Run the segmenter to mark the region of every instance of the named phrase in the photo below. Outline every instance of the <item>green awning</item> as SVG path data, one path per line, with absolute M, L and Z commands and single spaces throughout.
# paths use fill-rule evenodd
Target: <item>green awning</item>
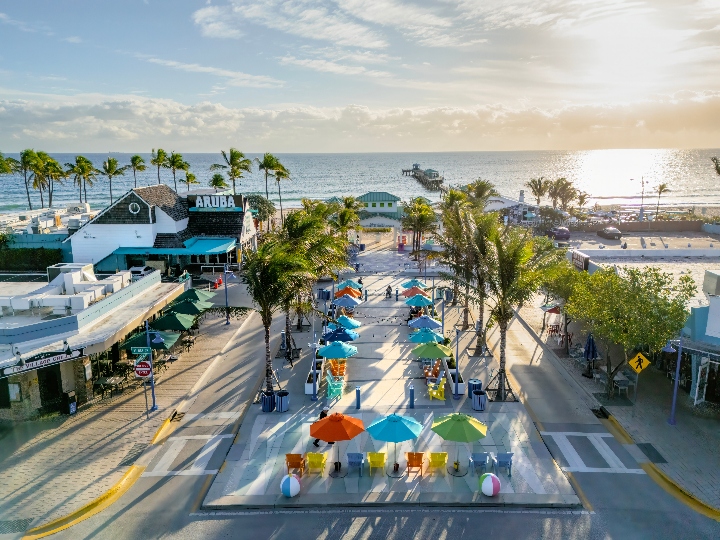
M 195 323 L 195 317 L 191 315 L 187 315 L 180 313 L 169 313 L 157 319 L 149 325 L 154 329 L 158 330 L 177 331 L 185 331 L 190 329 Z

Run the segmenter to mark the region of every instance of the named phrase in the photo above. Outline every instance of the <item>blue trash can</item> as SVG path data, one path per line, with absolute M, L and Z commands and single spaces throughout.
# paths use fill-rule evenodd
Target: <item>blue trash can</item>
M 478 379 L 469 379 L 467 384 L 468 388 L 468 397 L 472 398 L 473 392 L 473 391 L 478 390 L 482 390 L 482 382 Z
M 276 412 L 287 412 L 289 409 L 289 392 L 284 390 L 276 392 Z
M 362 243 L 360 244 L 359 245 L 360 251 L 365 251 L 366 247 L 366 244 Z
M 474 390 L 472 393 L 472 409 L 476 411 L 484 411 L 487 403 L 487 397 L 485 391 L 479 390 Z
M 261 402 L 262 412 L 271 412 L 275 409 L 276 401 L 276 397 L 274 392 L 270 392 L 264 391 L 261 395 Z
M 454 294 L 453 296 L 453 291 L 450 289 L 446 289 L 445 292 L 445 300 L 446 302 L 450 302 L 453 300 Z

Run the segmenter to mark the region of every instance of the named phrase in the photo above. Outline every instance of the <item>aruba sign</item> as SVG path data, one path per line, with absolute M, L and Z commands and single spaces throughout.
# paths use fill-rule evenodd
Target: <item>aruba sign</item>
M 188 198 L 189 211 L 218 212 L 243 212 L 243 203 L 241 195 L 190 195 Z

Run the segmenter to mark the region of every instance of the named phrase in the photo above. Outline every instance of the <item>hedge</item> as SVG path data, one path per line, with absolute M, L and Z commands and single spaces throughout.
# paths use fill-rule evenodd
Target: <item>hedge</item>
M 0 249 L 0 271 L 33 272 L 45 272 L 48 266 L 63 262 L 62 249 L 30 248 L 6 249 Z

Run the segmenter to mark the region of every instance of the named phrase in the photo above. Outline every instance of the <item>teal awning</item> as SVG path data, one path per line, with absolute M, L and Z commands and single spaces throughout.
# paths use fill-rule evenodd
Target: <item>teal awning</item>
M 209 255 L 226 253 L 236 249 L 236 241 L 234 238 L 204 237 L 194 237 L 184 242 L 184 248 L 166 248 L 142 247 L 122 247 L 115 250 L 112 254 L 119 255 L 151 254 L 160 255 Z

